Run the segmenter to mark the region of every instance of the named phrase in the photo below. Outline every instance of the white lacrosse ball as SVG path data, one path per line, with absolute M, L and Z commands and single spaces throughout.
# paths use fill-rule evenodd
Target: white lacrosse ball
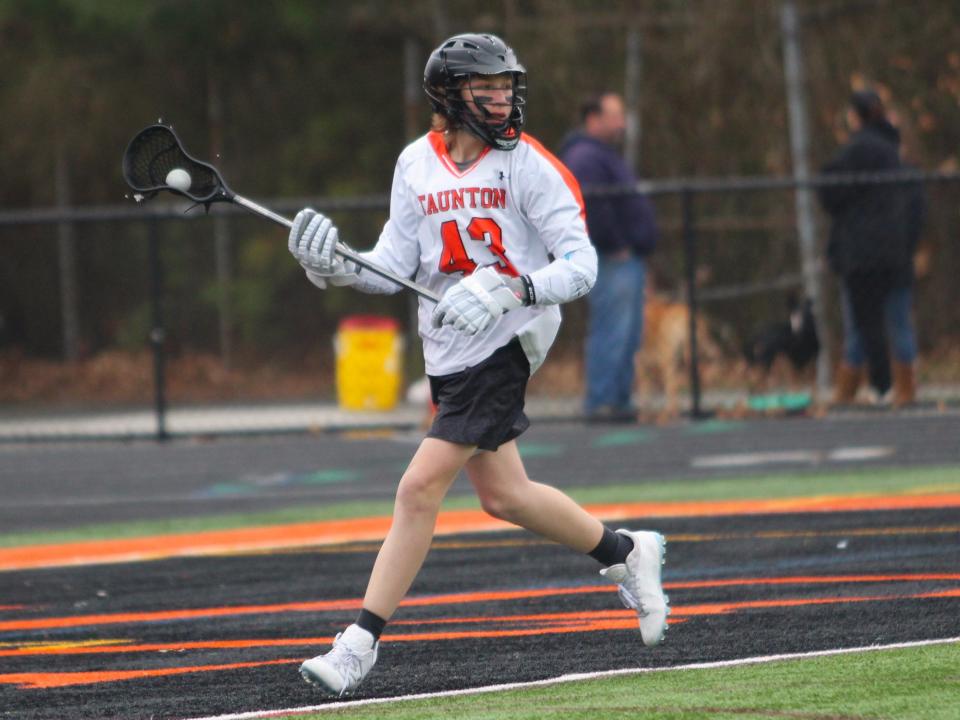
M 181 168 L 174 168 L 168 172 L 165 179 L 166 185 L 169 187 L 182 192 L 186 192 L 190 187 L 192 183 L 191 175 L 185 170 Z

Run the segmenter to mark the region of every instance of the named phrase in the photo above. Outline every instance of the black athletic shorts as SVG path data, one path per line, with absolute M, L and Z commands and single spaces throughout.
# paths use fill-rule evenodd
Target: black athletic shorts
M 441 376 L 429 376 L 432 398 L 437 410 L 427 436 L 465 445 L 474 445 L 485 450 L 495 451 L 501 445 L 519 436 L 529 427 L 529 420 L 523 412 L 526 387 L 530 372 L 530 364 L 517 338 L 513 340 L 476 365 L 459 372 Z

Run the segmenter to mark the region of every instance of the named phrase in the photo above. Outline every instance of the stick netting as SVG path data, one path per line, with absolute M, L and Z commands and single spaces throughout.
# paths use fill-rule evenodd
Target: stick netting
M 153 194 L 161 190 L 177 192 L 197 202 L 209 202 L 221 199 L 226 200 L 226 187 L 216 169 L 187 155 L 173 131 L 165 126 L 157 125 L 144 129 L 132 140 L 124 157 L 123 168 L 126 181 L 135 191 L 146 194 Z M 180 168 L 191 174 L 191 183 L 187 191 L 169 187 L 166 180 L 169 171 Z

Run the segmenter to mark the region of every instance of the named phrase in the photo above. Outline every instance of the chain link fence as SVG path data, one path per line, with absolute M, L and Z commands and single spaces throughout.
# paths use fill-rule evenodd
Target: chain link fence
M 211 213 L 179 203 L 118 206 L 0 211 L 0 427 L 10 437 L 42 436 L 59 431 L 26 422 L 37 417 L 113 413 L 112 435 L 165 437 L 172 431 L 168 413 L 179 413 L 173 432 L 203 433 L 200 417 L 249 415 L 247 422 L 219 420 L 220 430 L 250 432 L 386 424 L 418 425 L 423 416 L 422 399 L 402 397 L 396 412 L 377 415 L 336 409 L 334 340 L 341 318 L 358 314 L 386 315 L 398 321 L 404 340 L 403 385 L 412 386 L 423 376 L 413 295 L 367 296 L 345 288 L 316 292 L 287 254 L 284 230 L 234 207 L 214 207 Z M 943 408 L 960 400 L 960 285 L 954 279 L 960 263 L 960 173 L 915 173 L 878 176 L 831 176 L 800 180 L 764 177 L 662 181 L 604 190 L 609 193 L 644 192 L 652 198 L 662 233 L 657 249 L 651 258 L 644 347 L 638 355 L 637 403 L 647 417 L 764 413 L 828 407 L 834 371 L 844 363 L 843 296 L 824 256 L 830 220 L 817 209 L 815 263 L 805 265 L 797 231 L 796 193 L 836 183 L 883 183 L 923 185 L 929 209 L 920 234 L 913 289 L 919 407 Z M 530 384 L 530 410 L 541 417 L 579 417 L 583 383 L 583 339 L 588 319 L 585 300 L 564 306 L 565 322 L 549 359 Z M 387 215 L 387 196 L 348 198 L 290 198 L 263 204 L 287 216 L 307 204 L 330 214 L 354 248 L 372 247 Z M 771 364 L 749 362 L 751 342 L 789 321 L 791 306 L 810 298 L 821 345 L 820 354 L 796 370 L 783 356 Z

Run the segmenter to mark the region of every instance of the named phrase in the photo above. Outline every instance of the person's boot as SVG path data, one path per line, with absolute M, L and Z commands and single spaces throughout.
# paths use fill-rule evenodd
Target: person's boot
M 892 366 L 894 387 L 893 400 L 894 407 L 902 407 L 913 403 L 916 399 L 916 376 L 915 365 L 911 363 L 901 363 L 895 361 Z
M 836 372 L 834 389 L 833 404 L 838 404 L 840 405 L 853 403 L 855 399 L 864 374 L 862 367 L 855 367 L 842 362 Z

